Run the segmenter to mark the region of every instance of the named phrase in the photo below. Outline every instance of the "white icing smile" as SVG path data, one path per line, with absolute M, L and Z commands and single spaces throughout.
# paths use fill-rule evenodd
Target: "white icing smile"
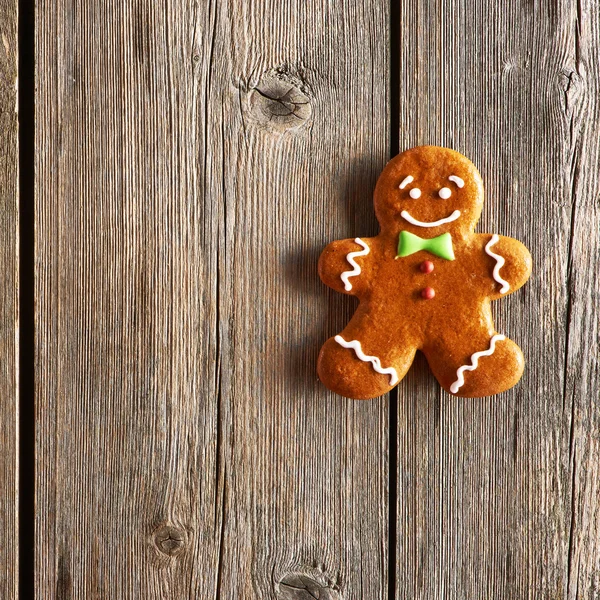
M 401 216 L 410 223 L 416 226 L 423 227 L 434 227 L 454 221 L 459 218 L 460 214 L 461 214 L 459 210 L 455 210 L 452 214 L 445 218 L 432 222 L 423 222 L 418 220 L 414 218 L 405 210 L 401 212 Z

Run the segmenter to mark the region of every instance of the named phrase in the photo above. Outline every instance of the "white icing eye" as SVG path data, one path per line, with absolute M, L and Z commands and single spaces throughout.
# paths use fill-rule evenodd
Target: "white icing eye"
M 445 187 L 439 190 L 439 197 L 443 199 L 447 199 L 450 198 L 451 194 L 451 190 L 449 188 Z
M 410 190 L 409 195 L 412 199 L 418 199 L 421 195 L 421 190 L 418 188 L 414 188 Z
M 399 188 L 402 189 L 403 189 L 414 180 L 414 177 L 410 175 L 409 175 L 400 183 Z

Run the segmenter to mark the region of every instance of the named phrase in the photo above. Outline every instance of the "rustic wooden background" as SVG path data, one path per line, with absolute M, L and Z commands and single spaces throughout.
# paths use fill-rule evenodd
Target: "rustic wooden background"
M 43 600 L 158 598 L 205 599 L 600 600 L 600 401 L 599 344 L 600 262 L 600 3 L 595 0 L 308 0 L 199 2 L 195 0 L 37 0 L 35 21 L 35 230 L 21 235 L 21 248 L 35 242 L 35 539 L 19 539 L 35 549 L 35 578 L 29 584 Z M 342 328 L 355 306 L 318 282 L 315 261 L 330 240 L 377 232 L 370 196 L 379 172 L 391 154 L 423 142 L 450 146 L 468 155 L 481 169 L 488 195 L 479 230 L 515 236 L 531 248 L 535 272 L 524 290 L 494 305 L 498 329 L 519 342 L 529 362 L 520 385 L 499 397 L 474 400 L 456 399 L 440 391 L 421 357 L 391 397 L 368 402 L 344 400 L 327 392 L 315 377 L 315 361 L 321 342 Z M 0 596 L 16 599 L 17 511 L 17 229 L 16 1 L 0 0 L 0 158 L 1 370 L 2 485 Z
M 18 125 L 17 102 L 18 47 L 17 40 L 17 0 L 0 0 L 0 264 L 2 275 L 0 283 L 0 487 L 2 491 L 0 506 L 0 534 L 2 542 L 0 553 L 0 598 L 12 599 L 16 597 L 18 572 L 18 434 L 18 334 L 19 270 L 18 249 L 19 215 L 18 192 Z

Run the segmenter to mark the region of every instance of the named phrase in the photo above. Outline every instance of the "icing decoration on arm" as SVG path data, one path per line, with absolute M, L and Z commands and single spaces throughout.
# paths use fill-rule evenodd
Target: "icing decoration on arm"
M 421 190 L 418 188 L 414 188 L 410 190 L 409 195 L 412 199 L 418 199 L 421 195 Z
M 464 180 L 461 178 L 457 176 L 453 175 L 451 175 L 448 179 L 453 182 L 460 188 L 464 187 Z
M 471 357 L 471 365 L 465 365 L 460 367 L 457 371 L 457 380 L 451 385 L 450 390 L 455 395 L 465 382 L 463 373 L 466 371 L 474 371 L 478 366 L 478 361 L 481 356 L 490 356 L 494 353 L 496 342 L 507 339 L 503 334 L 496 334 L 491 338 L 489 350 L 474 353 Z
M 406 210 L 401 212 L 401 216 L 410 223 L 416 226 L 423 227 L 433 227 L 437 226 L 454 221 L 461 215 L 460 211 L 456 210 L 449 216 L 433 222 L 423 222 L 419 221 L 411 216 Z
M 449 188 L 445 187 L 444 187 L 440 189 L 438 193 L 440 198 L 445 199 L 446 199 L 450 198 L 451 194 L 451 190 Z
M 354 267 L 352 271 L 343 272 L 340 276 L 344 284 L 346 291 L 350 291 L 353 285 L 349 282 L 349 278 L 359 275 L 361 272 L 361 267 L 355 262 L 354 258 L 368 255 L 370 251 L 369 246 L 360 238 L 355 238 L 354 242 L 361 246 L 363 250 L 349 253 L 346 257 L 347 261 Z
M 490 248 L 494 245 L 499 241 L 499 237 L 497 234 L 493 234 L 491 239 L 485 247 L 485 252 L 496 260 L 496 264 L 493 270 L 493 276 L 494 280 L 502 286 L 500 290 L 501 293 L 504 294 L 510 289 L 510 285 L 507 281 L 500 277 L 499 273 L 500 269 L 505 263 L 505 259 L 501 256 L 492 252 Z
M 424 239 L 407 231 L 401 231 L 399 237 L 397 258 L 409 256 L 421 250 L 425 250 L 443 259 L 451 261 L 455 259 L 452 242 L 452 238 L 450 233 L 445 233 L 439 236 L 428 239 Z
M 400 183 L 399 188 L 399 189 L 403 189 L 409 184 L 413 181 L 414 181 L 414 177 L 410 175 L 409 175 Z
M 364 362 L 370 362 L 377 373 L 390 375 L 390 385 L 394 385 L 398 383 L 399 380 L 397 372 L 393 367 L 383 368 L 378 357 L 365 355 L 362 349 L 360 342 L 357 340 L 353 340 L 349 342 L 345 341 L 340 335 L 336 335 L 334 340 L 343 347 L 353 349 L 360 360 Z

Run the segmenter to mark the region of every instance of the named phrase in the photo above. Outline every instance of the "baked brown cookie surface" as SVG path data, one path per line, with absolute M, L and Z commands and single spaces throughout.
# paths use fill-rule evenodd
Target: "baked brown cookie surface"
M 376 185 L 373 201 L 381 232 L 375 238 L 357 238 L 333 242 L 326 247 L 319 260 L 319 274 L 324 283 L 339 292 L 357 296 L 360 302 L 357 311 L 345 329 L 324 344 L 318 359 L 318 373 L 322 382 L 333 391 L 348 398 L 369 399 L 385 394 L 405 376 L 418 349 L 424 353 L 435 376 L 445 390 L 457 396 L 476 397 L 497 394 L 515 385 L 522 375 L 524 364 L 522 352 L 514 342 L 495 330 L 489 302 L 518 290 L 530 278 L 531 257 L 526 247 L 517 240 L 493 234 L 473 233 L 483 206 L 483 185 L 479 172 L 467 158 L 453 150 L 432 146 L 411 148 L 387 163 Z

